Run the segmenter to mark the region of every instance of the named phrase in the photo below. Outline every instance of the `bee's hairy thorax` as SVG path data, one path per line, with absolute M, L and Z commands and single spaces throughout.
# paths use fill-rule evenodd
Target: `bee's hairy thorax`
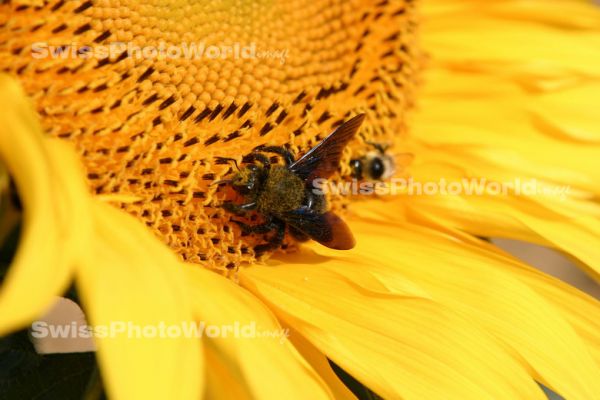
M 257 201 L 257 210 L 266 214 L 275 214 L 298 209 L 302 204 L 305 197 L 305 185 L 301 178 L 300 178 L 283 166 L 273 166 L 267 175 L 264 185 L 258 194 Z

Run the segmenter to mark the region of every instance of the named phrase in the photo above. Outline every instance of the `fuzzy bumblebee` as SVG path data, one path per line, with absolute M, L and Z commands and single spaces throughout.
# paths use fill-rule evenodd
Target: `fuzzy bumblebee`
M 256 246 L 254 250 L 257 255 L 278 248 L 282 245 L 287 225 L 292 236 L 299 241 L 313 239 L 330 248 L 341 250 L 347 250 L 354 247 L 355 241 L 348 226 L 335 213 L 328 211 L 324 194 L 316 192 L 315 180 L 327 178 L 337 171 L 343 150 L 359 129 L 364 119 L 364 114 L 360 114 L 343 124 L 298 160 L 294 161 L 293 155 L 283 147 L 261 147 L 250 155 L 260 164 L 250 164 L 236 174 L 230 183 L 234 190 L 245 197 L 246 203 L 242 204 L 224 203 L 224 208 L 237 215 L 244 215 L 249 211 L 256 211 L 261 214 L 264 220 L 261 224 L 251 226 L 240 221 L 234 220 L 245 233 L 258 233 L 275 232 L 267 243 Z M 287 161 L 285 166 L 272 166 L 265 153 L 275 153 L 280 155 Z

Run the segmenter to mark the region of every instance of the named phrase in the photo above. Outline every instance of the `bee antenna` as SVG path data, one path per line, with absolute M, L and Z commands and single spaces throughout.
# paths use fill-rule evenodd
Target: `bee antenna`
M 390 144 L 388 143 L 385 144 L 377 143 L 370 141 L 365 141 L 365 143 L 375 148 L 380 154 L 384 154 L 386 150 L 390 147 Z
M 236 159 L 227 157 L 216 157 L 218 165 L 219 164 L 224 164 L 230 162 L 232 162 L 237 170 L 240 171 L 240 169 Z

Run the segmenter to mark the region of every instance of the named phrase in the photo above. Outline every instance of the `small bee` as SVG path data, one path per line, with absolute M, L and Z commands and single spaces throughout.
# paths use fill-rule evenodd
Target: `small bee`
M 355 179 L 360 180 L 366 179 L 376 181 L 384 180 L 389 178 L 395 173 L 395 163 L 393 157 L 387 154 L 386 151 L 389 146 L 377 143 L 367 143 L 375 148 L 375 151 L 371 151 L 362 157 L 350 160 L 350 165 L 352 169 L 352 175 Z
M 256 246 L 254 250 L 259 255 L 267 251 L 279 248 L 283 241 L 287 227 L 294 238 L 300 241 L 312 239 L 329 248 L 344 250 L 353 248 L 356 242 L 349 228 L 342 219 L 328 209 L 324 195 L 313 192 L 315 179 L 326 179 L 338 170 L 342 153 L 348 142 L 352 139 L 364 120 L 364 114 L 360 114 L 343 124 L 298 160 L 285 148 L 273 146 L 259 147 L 246 158 L 252 160 L 250 164 L 239 170 L 232 179 L 219 182 L 230 184 L 233 189 L 245 198 L 245 204 L 224 203 L 222 207 L 232 213 L 242 216 L 251 211 L 257 211 L 263 218 L 263 222 L 257 225 L 250 225 L 235 220 L 244 233 L 274 233 L 267 243 Z M 265 153 L 277 154 L 285 160 L 285 165 L 272 165 Z

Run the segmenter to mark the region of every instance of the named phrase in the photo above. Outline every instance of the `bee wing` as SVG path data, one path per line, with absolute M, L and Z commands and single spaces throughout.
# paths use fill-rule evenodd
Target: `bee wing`
M 348 250 L 354 247 L 355 240 L 349 228 L 342 219 L 332 212 L 327 212 L 323 214 L 318 213 L 308 208 L 304 207 L 296 210 L 284 213 L 281 218 L 296 229 L 307 235 L 312 239 L 327 247 L 338 250 Z
M 342 155 L 343 150 L 358 130 L 364 120 L 365 114 L 359 114 L 340 126 L 307 153 L 298 160 L 289 166 L 289 170 L 307 182 L 311 182 L 317 178 L 327 178 L 333 174 L 337 169 Z

